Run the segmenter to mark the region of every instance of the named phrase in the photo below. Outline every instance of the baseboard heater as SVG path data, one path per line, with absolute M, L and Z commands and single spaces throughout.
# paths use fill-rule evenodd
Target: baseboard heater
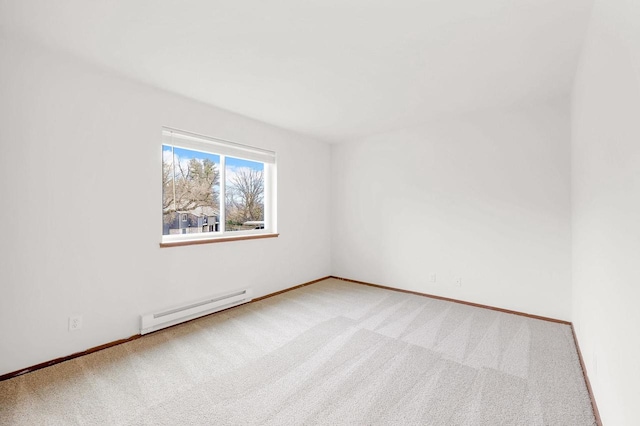
M 189 320 L 248 302 L 252 300 L 252 289 L 244 289 L 224 294 L 210 297 L 203 300 L 178 306 L 158 312 L 146 314 L 141 316 L 141 329 L 140 334 L 145 334 Z

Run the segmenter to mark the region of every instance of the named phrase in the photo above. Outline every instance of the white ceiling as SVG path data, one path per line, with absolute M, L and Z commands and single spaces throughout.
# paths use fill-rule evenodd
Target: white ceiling
M 133 78 L 235 112 L 328 141 L 339 141 L 415 124 L 438 115 L 529 103 L 569 94 L 593 0 L 226 0 L 59 0 L 0 0 L 0 25 L 3 33 L 28 38 L 79 56 Z

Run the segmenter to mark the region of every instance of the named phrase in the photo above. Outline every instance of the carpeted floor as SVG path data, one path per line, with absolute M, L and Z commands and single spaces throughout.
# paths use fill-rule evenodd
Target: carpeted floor
M 569 326 L 331 279 L 149 335 L 140 339 L 0 383 L 0 425 L 82 424 L 127 425 L 258 425 L 337 424 L 512 425 L 594 425 L 595 421 Z

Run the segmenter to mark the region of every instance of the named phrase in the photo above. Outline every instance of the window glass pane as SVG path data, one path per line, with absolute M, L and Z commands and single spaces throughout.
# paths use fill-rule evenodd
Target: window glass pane
M 200 233 L 205 232 L 215 232 L 220 230 L 219 218 L 220 212 L 220 155 L 163 145 L 162 149 L 163 177 L 163 235 Z
M 226 231 L 236 231 L 258 229 L 264 229 L 264 163 L 229 157 L 225 158 L 225 199 Z

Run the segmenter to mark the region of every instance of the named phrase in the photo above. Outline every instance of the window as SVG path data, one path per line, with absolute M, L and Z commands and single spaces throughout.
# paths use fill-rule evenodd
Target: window
M 172 129 L 164 128 L 162 134 L 162 184 L 163 194 L 162 214 L 163 218 L 162 245 L 176 245 L 244 238 L 272 236 L 276 233 L 275 208 L 275 152 Z

